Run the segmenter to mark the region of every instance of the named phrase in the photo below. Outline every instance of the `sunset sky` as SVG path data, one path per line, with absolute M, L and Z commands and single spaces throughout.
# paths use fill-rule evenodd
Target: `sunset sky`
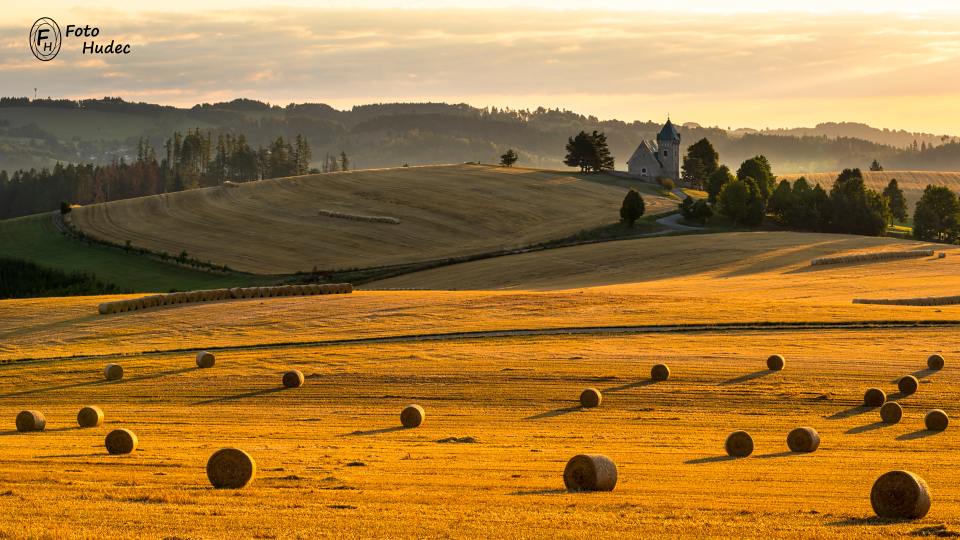
M 811 126 L 821 121 L 858 121 L 881 127 L 960 135 L 960 2 L 820 1 L 791 2 L 639 1 L 604 1 L 602 11 L 577 11 L 586 3 L 560 0 L 546 1 L 390 2 L 374 0 L 325 4 L 300 0 L 265 9 L 265 3 L 241 0 L 131 2 L 13 2 L 0 16 L 0 95 L 54 97 L 101 97 L 106 95 L 182 106 L 247 97 L 284 105 L 289 102 L 324 102 L 340 108 L 371 102 L 416 101 L 466 102 L 476 106 L 559 107 L 605 118 L 661 120 L 669 113 L 674 120 L 735 128 Z M 34 19 L 52 16 L 64 29 L 69 23 L 100 27 L 99 43 L 114 40 L 132 44 L 129 56 L 81 56 L 82 38 L 68 38 L 56 59 L 41 63 L 30 54 L 27 36 Z

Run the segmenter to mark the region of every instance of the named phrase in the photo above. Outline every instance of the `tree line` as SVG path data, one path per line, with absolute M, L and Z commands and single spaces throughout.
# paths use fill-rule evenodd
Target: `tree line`
M 103 282 L 89 274 L 77 272 L 68 273 L 53 269 L 41 267 L 31 262 L 15 259 L 0 257 L 0 299 L 9 298 L 27 298 L 49 296 L 96 295 L 105 294 L 116 294 L 120 292 L 115 285 Z
M 867 187 L 860 168 L 845 169 L 838 176 L 828 192 L 818 184 L 812 185 L 802 176 L 792 183 L 784 179 L 777 184 L 769 160 L 762 154 L 742 162 L 735 174 L 725 165 L 720 164 L 719 154 L 705 137 L 691 145 L 684 156 L 682 170 L 683 179 L 690 185 L 703 188 L 708 194 L 705 200 L 695 201 L 689 196 L 680 205 L 680 210 L 686 220 L 705 223 L 715 212 L 725 216 L 735 225 L 757 227 L 768 217 L 781 226 L 796 230 L 880 236 L 896 221 L 905 222 L 909 218 L 906 199 L 895 178 L 880 192 Z M 955 243 L 960 241 L 960 198 L 947 187 L 929 185 L 916 205 L 913 216 L 913 236 L 922 240 Z M 878 161 L 870 165 L 875 170 L 882 169 Z
M 60 163 L 51 168 L 20 170 L 10 173 L 0 170 L 0 219 L 54 210 L 62 203 L 89 204 L 219 185 L 226 181 L 240 182 L 350 169 L 350 160 L 344 151 L 338 156 L 326 155 L 321 168 L 311 168 L 312 152 L 307 139 L 299 134 L 289 140 L 278 136 L 267 145 L 253 148 L 243 135 L 219 134 L 215 136 L 209 131 L 203 132 L 198 129 L 185 133 L 176 132 L 164 142 L 160 157 L 146 138 L 137 142 L 135 159 L 131 162 L 121 158 L 105 165 Z

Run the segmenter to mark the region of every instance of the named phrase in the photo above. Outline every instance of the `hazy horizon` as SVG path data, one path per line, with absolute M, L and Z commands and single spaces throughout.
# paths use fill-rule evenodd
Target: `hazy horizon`
M 907 8 L 892 2 L 807 2 L 803 12 L 785 10 L 786 3 L 740 2 L 719 13 L 704 1 L 679 2 L 671 11 L 642 11 L 655 4 L 617 2 L 597 11 L 570 11 L 573 2 L 459 2 L 428 10 L 426 2 L 402 3 L 368 0 L 349 10 L 303 7 L 304 2 L 288 2 L 286 7 L 264 9 L 246 0 L 228 3 L 218 0 L 202 4 L 171 0 L 158 9 L 141 0 L 133 0 L 125 11 L 92 5 L 77 8 L 57 1 L 40 8 L 16 3 L 0 22 L 0 95 L 58 97 L 75 99 L 108 96 L 185 107 L 243 97 L 277 104 L 319 102 L 341 109 L 368 103 L 437 101 L 519 109 L 560 108 L 605 119 L 662 121 L 669 114 L 674 121 L 736 129 L 811 127 L 823 122 L 859 122 L 880 128 L 952 135 L 960 119 L 958 80 L 960 10 L 947 2 L 914 2 Z M 129 56 L 80 55 L 81 37 L 66 42 L 56 59 L 42 63 L 31 56 L 26 37 L 32 21 L 45 15 L 60 23 L 99 26 L 104 44 L 112 39 L 132 44 Z

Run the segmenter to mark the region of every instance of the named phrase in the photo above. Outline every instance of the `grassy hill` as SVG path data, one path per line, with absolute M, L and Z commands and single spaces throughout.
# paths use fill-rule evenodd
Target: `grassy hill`
M 883 171 L 875 172 L 863 170 L 863 174 L 867 186 L 879 191 L 883 190 L 892 178 L 896 178 L 900 187 L 904 192 L 908 205 L 908 212 L 912 215 L 915 205 L 927 185 L 944 185 L 956 192 L 960 192 L 960 172 L 948 171 Z M 835 172 L 824 173 L 789 174 L 778 176 L 778 179 L 787 179 L 792 181 L 803 175 L 812 184 L 820 183 L 823 188 L 829 190 L 839 173 Z
M 0 255 L 29 261 L 44 267 L 57 269 L 68 273 L 76 271 L 92 274 L 103 281 L 116 285 L 119 289 L 140 292 L 215 288 L 246 285 L 262 282 L 262 278 L 232 274 L 214 274 L 176 266 L 120 250 L 88 244 L 64 236 L 54 225 L 50 214 L 45 214 L 0 221 Z
M 175 255 L 185 250 L 191 256 L 247 272 L 267 274 L 366 267 L 423 261 L 522 246 L 558 238 L 617 221 L 620 204 L 628 187 L 636 187 L 645 193 L 648 214 L 675 210 L 676 203 L 651 185 L 608 176 L 476 165 L 452 165 L 360 171 L 315 175 L 216 187 L 81 207 L 73 210 L 73 223 L 86 234 L 121 244 L 130 241 L 133 245 Z M 399 223 L 371 221 L 365 217 L 378 217 Z

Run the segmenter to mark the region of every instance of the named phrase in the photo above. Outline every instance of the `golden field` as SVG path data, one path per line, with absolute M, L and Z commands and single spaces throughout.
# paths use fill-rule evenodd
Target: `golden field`
M 956 192 L 960 192 L 960 172 L 948 171 L 876 171 L 862 170 L 866 186 L 881 192 L 888 184 L 890 180 L 895 178 L 907 201 L 908 213 L 912 215 L 916 203 L 919 199 L 927 185 L 940 185 L 945 186 Z M 813 185 L 818 183 L 825 189 L 829 191 L 838 175 L 838 171 L 829 173 L 817 173 L 789 174 L 778 176 L 778 180 L 783 179 L 794 180 L 802 175 Z
M 863 251 L 914 249 L 924 244 L 888 239 L 793 233 L 730 233 L 610 242 L 479 261 L 377 282 L 350 295 L 271 298 L 192 304 L 104 316 L 96 315 L 97 303 L 120 296 L 0 301 L 0 416 L 9 422 L 0 437 L 0 537 L 294 538 L 329 537 L 754 537 L 839 538 L 960 533 L 960 436 L 956 426 L 937 434 L 923 431 L 922 413 L 935 407 L 957 417 L 960 307 L 855 306 L 851 298 L 948 295 L 960 287 L 960 262 L 953 247 L 935 246 L 948 257 L 809 267 L 811 258 Z M 903 468 L 925 477 L 933 494 L 933 508 L 922 521 L 888 523 L 870 517 L 869 488 L 880 473 Z M 561 479 L 565 462 L 577 453 L 605 453 L 618 464 L 620 481 L 611 493 L 566 493 Z M 242 447 L 258 461 L 259 477 L 239 492 L 210 489 L 203 468 L 211 452 L 224 446 Z M 922 380 L 918 394 L 900 398 L 906 416 L 895 426 L 879 425 L 877 411 L 858 407 L 867 386 L 895 393 L 897 376 L 915 372 Z M 797 426 L 813 426 L 823 438 L 817 453 L 788 454 L 785 434 Z M 121 426 L 140 436 L 140 448 L 130 456 L 107 456 L 102 437 Z M 723 440 L 735 428 L 753 433 L 755 454 L 741 461 L 724 458 Z M 42 410 L 49 425 L 45 433 L 17 434 L 13 417 L 22 409 Z M 98 429 L 76 429 L 76 411 L 89 404 L 102 406 L 108 423 Z M 426 423 L 418 429 L 399 430 L 399 411 L 410 402 L 426 408 Z M 823 328 L 728 328 L 716 324 L 822 322 Z M 575 400 L 586 386 L 604 391 L 602 407 L 581 411 Z M 294 367 L 308 376 L 302 389 L 280 390 L 280 374 Z M 194 352 L 214 348 L 218 365 L 205 371 L 194 367 Z M 110 361 L 126 367 L 124 381 L 104 383 L 102 369 Z M 788 359 L 784 372 L 766 372 L 765 358 L 776 351 Z M 671 380 L 647 383 L 651 365 L 668 363 Z M 933 351 L 946 356 L 947 368 L 935 373 L 922 369 Z M 863 321 L 898 321 L 899 327 L 835 327 Z M 569 329 L 618 326 L 575 335 L 547 335 Z M 499 332 L 468 338 L 435 335 L 469 331 Z M 437 290 L 380 290 L 390 287 L 430 287 Z M 701 324 L 697 330 L 659 326 Z M 908 327 L 912 320 L 935 326 Z
M 939 406 L 955 416 L 960 380 L 952 361 L 960 351 L 955 331 L 932 330 L 704 333 L 680 335 L 537 337 L 222 352 L 212 370 L 195 369 L 192 354 L 138 356 L 121 360 L 128 372 L 123 382 L 103 383 L 100 359 L 28 364 L 0 371 L 0 410 L 12 429 L 0 433 L 1 534 L 11 537 L 302 537 L 623 537 L 862 537 L 913 533 L 934 527 L 960 531 L 960 436 L 955 426 L 940 434 L 922 432 L 922 413 Z M 897 467 L 914 471 L 929 481 L 934 503 L 929 516 L 917 522 L 885 523 L 870 518 L 869 488 L 878 474 Z M 866 386 L 878 386 L 893 393 L 892 378 L 919 370 L 932 347 L 948 356 L 948 368 L 936 374 L 924 373 L 919 393 L 903 400 L 905 419 L 896 426 L 880 426 L 876 411 L 857 407 Z M 615 492 L 595 494 L 564 493 L 561 474 L 566 460 L 580 452 L 605 453 L 618 463 L 619 481 Z M 223 445 L 242 447 L 258 461 L 259 477 L 244 491 L 218 491 L 208 487 L 203 468 L 209 454 Z M 797 455 L 786 452 L 785 433 L 800 425 L 817 428 L 824 442 L 815 454 Z M 108 429 L 131 428 L 140 437 L 140 448 L 130 456 L 108 456 L 101 445 Z M 739 461 L 723 458 L 723 438 L 734 428 L 751 431 L 757 446 L 753 456 Z M 23 407 L 44 410 L 49 430 L 30 434 L 12 433 L 13 417 Z M 101 428 L 75 429 L 75 412 L 84 404 L 101 405 L 108 421 Z M 427 410 L 426 424 L 414 430 L 397 429 L 399 409 L 414 401 Z M 574 400 L 588 385 L 604 390 L 605 400 L 599 409 L 580 410 Z M 279 390 L 280 372 L 297 367 L 308 376 L 304 388 Z M 666 361 L 674 372 L 668 382 L 647 384 L 651 364 Z M 787 355 L 786 371 L 766 373 L 764 358 L 772 350 Z
M 126 243 L 176 256 L 184 250 L 191 256 L 242 271 L 260 274 L 282 274 L 315 269 L 334 270 L 417 262 L 527 246 L 615 222 L 628 186 L 643 190 L 649 215 L 676 209 L 676 201 L 657 195 L 654 187 L 609 176 L 478 165 L 448 165 L 342 172 L 244 183 L 113 202 L 76 208 L 72 213 L 73 224 L 85 234 L 122 245 Z M 399 224 L 362 221 L 320 215 L 321 210 L 355 216 L 398 218 Z

